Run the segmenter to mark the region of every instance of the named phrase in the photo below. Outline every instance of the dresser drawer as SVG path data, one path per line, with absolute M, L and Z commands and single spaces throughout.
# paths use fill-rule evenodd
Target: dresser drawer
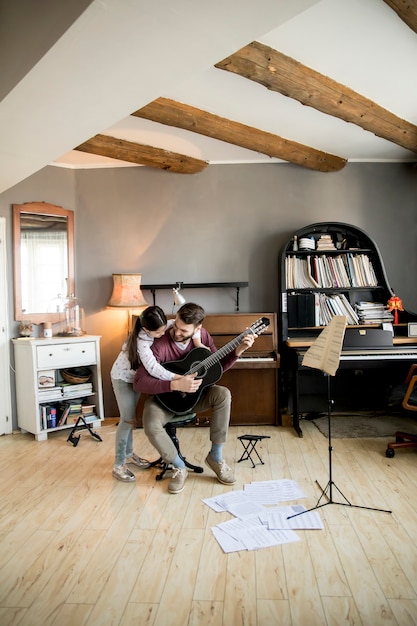
M 39 369 L 46 368 L 60 368 L 92 364 L 97 363 L 96 346 L 94 342 L 85 342 L 71 343 L 66 343 L 54 345 L 37 346 L 37 365 Z

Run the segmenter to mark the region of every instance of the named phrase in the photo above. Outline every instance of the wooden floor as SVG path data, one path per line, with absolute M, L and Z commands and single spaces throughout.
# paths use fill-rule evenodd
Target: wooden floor
M 36 442 L 30 434 L 15 434 L 0 438 L 1 502 L 0 558 L 0 626 L 106 626 L 115 624 L 126 626 L 235 626 L 394 625 L 417 625 L 417 451 L 398 451 L 393 459 L 385 458 L 386 439 L 333 439 L 333 481 L 347 499 L 354 505 L 392 509 L 392 514 L 333 504 L 319 508 L 325 530 L 296 531 L 302 539 L 295 543 L 251 552 L 245 551 L 224 555 L 209 528 L 231 517 L 228 513 L 215 513 L 200 500 L 231 489 L 217 483 L 209 470 L 189 477 L 183 494 L 168 495 L 167 480 L 155 482 L 156 470 L 136 471 L 137 483 L 124 485 L 111 477 L 114 452 L 115 424 L 111 419 L 101 430 L 101 444 L 85 432 L 76 448 L 66 441 L 68 432 L 56 432 L 45 442 Z M 253 469 L 248 461 L 236 465 L 237 490 L 250 481 L 286 478 L 296 480 L 309 498 L 299 501 L 308 507 L 315 505 L 320 494 L 316 479 L 324 487 L 328 480 L 328 442 L 311 422 L 302 422 L 304 437 L 299 439 L 291 428 L 259 427 L 232 427 L 225 449 L 226 459 L 233 464 L 244 450 L 236 436 L 250 432 L 271 435 L 258 446 L 265 463 Z M 180 440 L 190 460 L 202 461 L 208 450 L 208 429 L 204 427 L 181 429 Z M 142 431 L 137 429 L 135 451 L 143 456 L 156 457 Z M 333 487 L 333 501 L 341 499 Z

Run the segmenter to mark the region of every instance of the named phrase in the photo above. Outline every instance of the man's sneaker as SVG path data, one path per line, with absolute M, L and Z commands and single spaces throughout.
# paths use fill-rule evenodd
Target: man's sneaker
M 219 481 L 223 484 L 228 485 L 232 485 L 236 483 L 236 479 L 232 470 L 226 463 L 224 460 L 217 462 L 212 460 L 209 453 L 205 460 L 206 465 L 212 469 L 215 473 Z
M 133 464 L 141 469 L 146 469 L 150 467 L 151 463 L 147 460 L 140 457 L 134 453 L 133 453 L 131 457 L 126 458 L 126 463 Z
M 174 494 L 179 493 L 183 491 L 185 485 L 185 481 L 188 475 L 188 471 L 186 468 L 182 468 L 174 467 L 171 479 L 169 483 L 168 488 L 169 493 Z
M 135 481 L 135 477 L 133 473 L 124 465 L 115 465 L 112 471 L 112 476 L 120 481 L 125 482 L 133 482 Z

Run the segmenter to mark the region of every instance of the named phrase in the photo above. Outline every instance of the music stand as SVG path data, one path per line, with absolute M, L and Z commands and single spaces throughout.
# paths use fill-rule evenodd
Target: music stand
M 311 347 L 306 353 L 303 360 L 302 365 L 321 370 L 327 378 L 327 392 L 328 408 L 327 412 L 328 420 L 328 442 L 329 464 L 329 479 L 324 490 L 316 479 L 316 482 L 321 490 L 321 494 L 315 506 L 309 509 L 287 517 L 289 519 L 330 504 L 335 504 L 357 508 L 382 512 L 391 513 L 393 511 L 382 509 L 352 504 L 341 491 L 333 480 L 332 463 L 332 454 L 333 450 L 331 436 L 331 415 L 333 402 L 331 398 L 331 394 L 330 375 L 334 376 L 339 366 L 340 356 L 347 319 L 346 316 L 334 316 L 329 325 L 325 328 Z M 340 502 L 333 499 L 333 487 L 345 501 Z M 327 502 L 320 503 L 325 495 L 327 498 Z

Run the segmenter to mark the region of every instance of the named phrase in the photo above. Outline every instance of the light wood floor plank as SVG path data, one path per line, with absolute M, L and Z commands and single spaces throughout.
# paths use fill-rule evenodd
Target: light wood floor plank
M 315 575 L 321 596 L 350 596 L 350 590 L 341 564 L 338 555 L 336 547 L 334 543 L 332 535 L 326 523 L 323 530 L 311 533 L 305 531 L 304 536 L 308 545 L 313 564 Z
M 392 624 L 397 624 L 388 602 L 383 593 L 374 573 L 371 565 L 368 561 L 353 527 L 343 526 L 345 527 L 332 526 L 331 530 L 352 594 L 361 616 L 362 621 L 366 624 L 372 624 L 376 626 Z
M 417 623 L 417 601 L 413 600 L 404 600 L 395 599 L 391 600 L 388 600 L 393 613 L 396 618 L 399 625 L 402 626 L 415 626 Z
M 8 608 L 0 607 L 0 623 L 4 626 L 16 626 L 23 625 L 23 621 L 27 613 L 27 609 L 12 607 L 14 608 Z
M 288 600 L 275 600 L 259 599 L 257 603 L 257 622 L 259 626 L 291 626 L 292 622 L 290 612 Z
M 157 604 L 135 603 L 127 603 L 126 609 L 120 622 L 120 626 L 130 626 L 134 625 L 143 626 L 154 626 L 156 613 L 158 606 Z
M 86 626 L 90 614 L 94 606 L 90 604 L 65 604 L 60 607 L 56 613 L 56 616 L 52 623 L 52 626 L 71 626 L 75 625 L 80 626 Z
M 363 626 L 367 626 L 369 622 L 361 620 L 360 614 L 352 597 L 327 597 L 323 596 L 322 601 L 326 619 L 326 626 L 357 626 L 363 624 Z
M 320 595 L 310 554 L 307 542 L 303 540 L 291 544 L 283 545 L 283 554 L 287 583 L 290 612 L 293 624 L 307 624 L 310 626 L 322 626 L 325 621 Z
M 239 624 L 243 626 L 252 626 L 257 623 L 256 606 L 256 582 L 255 555 L 253 552 L 244 551 L 240 552 L 228 554 L 227 565 L 223 619 L 223 624 Z
M 257 589 L 256 590 L 257 598 L 264 600 L 277 600 L 288 599 L 288 595 L 286 582 L 285 571 L 283 556 L 281 547 L 278 546 L 270 550 L 258 550 L 255 554 L 256 580 Z
M 399 565 L 395 554 L 391 549 L 373 518 L 374 514 L 359 512 L 352 520 L 355 530 L 367 559 L 372 567 L 382 591 L 387 598 L 406 598 L 416 600 L 417 598 L 416 594 L 408 580 L 406 575 Z M 381 547 L 383 550 L 383 555 L 381 559 Z
M 223 602 L 216 602 L 192 601 L 191 610 L 187 626 L 223 626 Z
M 155 626 L 175 626 L 179 624 L 187 624 L 191 610 L 193 594 L 204 536 L 203 531 L 198 529 L 187 529 L 180 535 L 168 573 L 169 585 L 165 585 L 155 620 Z
M 128 540 L 116 561 L 111 569 L 97 601 L 87 620 L 87 626 L 102 626 L 103 622 L 103 615 L 106 615 L 106 626 L 114 626 L 119 624 L 125 612 L 125 608 L 129 601 L 132 588 L 138 579 L 138 574 L 145 559 L 149 548 L 149 543 L 151 539 L 152 531 L 141 531 L 140 536 L 135 538 L 135 541 Z M 141 579 L 142 584 L 146 584 L 146 578 Z

